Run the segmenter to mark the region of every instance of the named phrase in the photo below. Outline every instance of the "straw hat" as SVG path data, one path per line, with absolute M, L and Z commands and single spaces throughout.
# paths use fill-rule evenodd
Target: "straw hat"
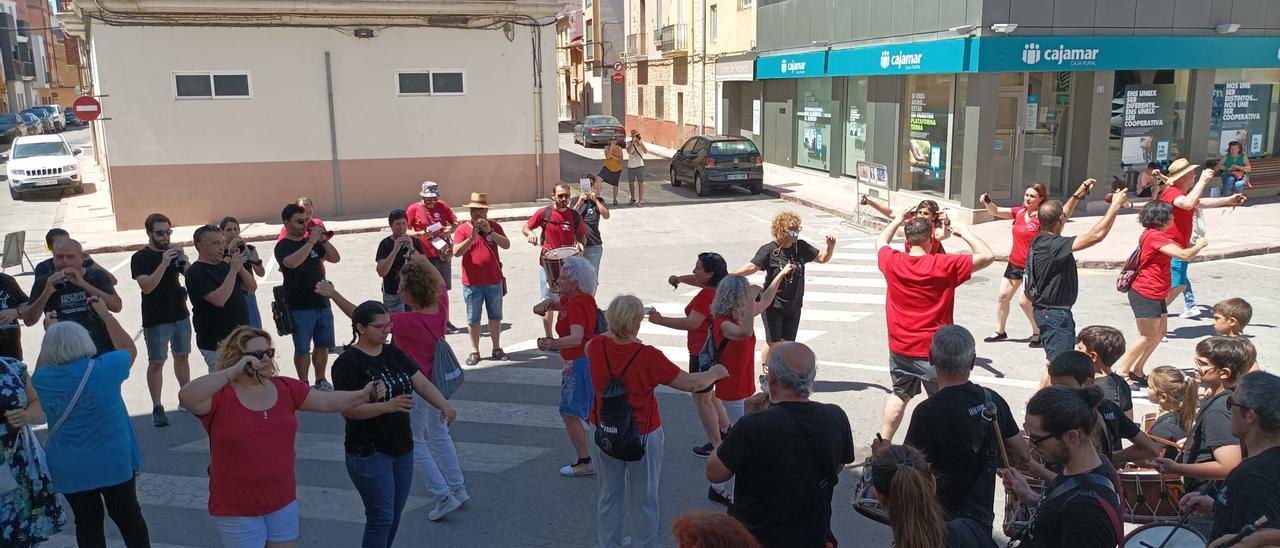
M 465 207 L 472 208 L 480 208 L 487 209 L 490 207 L 487 202 L 487 194 L 480 192 L 473 192 L 471 195 L 470 202 L 464 205 Z
M 1184 176 L 1192 172 L 1199 167 L 1184 158 L 1180 158 L 1173 161 L 1166 171 L 1170 174 L 1165 177 L 1172 184 Z

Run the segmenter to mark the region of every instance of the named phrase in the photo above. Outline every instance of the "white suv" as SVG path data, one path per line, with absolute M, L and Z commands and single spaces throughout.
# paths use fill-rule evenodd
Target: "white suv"
M 9 152 L 0 153 L 0 161 L 7 161 L 6 169 L 11 199 L 20 200 L 24 192 L 33 191 L 71 188 L 78 194 L 83 192 L 83 182 L 78 171 L 77 157 L 81 150 L 72 151 L 61 135 L 54 134 L 18 137 Z

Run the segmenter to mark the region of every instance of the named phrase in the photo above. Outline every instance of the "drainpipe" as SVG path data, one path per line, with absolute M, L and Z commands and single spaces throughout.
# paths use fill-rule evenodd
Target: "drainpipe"
M 701 64 L 700 100 L 701 102 L 698 134 L 702 134 L 704 131 L 707 112 L 706 111 L 706 65 L 708 56 L 707 51 L 707 9 L 706 0 L 702 0 L 703 26 L 702 31 Z
M 536 187 L 534 193 L 534 198 L 543 198 L 545 191 L 545 180 L 543 160 L 545 145 L 544 113 L 543 106 L 543 90 L 541 68 L 542 60 L 541 37 L 541 26 L 534 26 L 532 34 L 533 45 L 532 52 L 534 89 L 533 90 L 535 118 L 535 128 L 534 145 L 535 157 L 534 161 L 536 174 L 535 179 Z
M 331 165 L 333 184 L 335 208 L 335 216 L 343 216 L 341 181 L 339 165 L 338 148 L 333 91 L 331 63 L 331 55 L 330 51 L 325 51 L 324 57 L 328 111 L 331 146 Z

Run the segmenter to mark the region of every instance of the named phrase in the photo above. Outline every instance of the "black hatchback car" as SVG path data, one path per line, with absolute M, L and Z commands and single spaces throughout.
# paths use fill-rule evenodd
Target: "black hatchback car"
M 672 186 L 680 186 L 685 182 L 690 182 L 698 196 L 707 196 L 711 190 L 735 186 L 744 186 L 754 195 L 763 191 L 763 157 L 752 140 L 742 137 L 719 135 L 702 135 L 690 138 L 670 159 Z

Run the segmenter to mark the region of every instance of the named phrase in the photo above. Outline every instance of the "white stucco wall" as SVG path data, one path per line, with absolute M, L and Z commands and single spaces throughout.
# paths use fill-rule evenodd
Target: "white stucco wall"
M 97 24 L 92 29 L 97 92 L 110 96 L 103 99 L 107 146 L 113 166 L 329 160 L 330 146 L 323 52 L 331 51 L 339 152 L 342 159 L 375 159 L 534 153 L 535 123 L 531 29 L 517 26 L 515 39 L 509 42 L 501 31 L 412 28 L 381 29 L 374 39 L 358 39 L 331 29 L 113 27 Z M 174 99 L 174 71 L 248 71 L 253 98 L 208 100 Z M 397 97 L 396 69 L 462 69 L 466 71 L 466 96 Z M 545 153 L 556 152 L 555 31 L 552 26 L 541 29 Z

